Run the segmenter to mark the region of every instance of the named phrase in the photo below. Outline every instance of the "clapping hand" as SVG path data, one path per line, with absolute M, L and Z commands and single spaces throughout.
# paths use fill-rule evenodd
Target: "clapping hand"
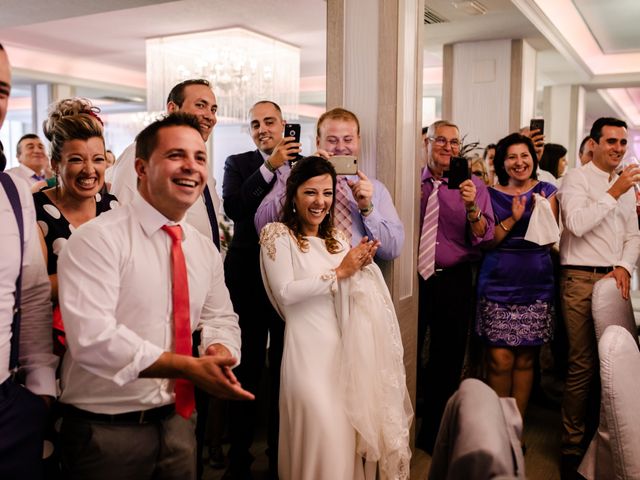
M 380 244 L 379 240 L 369 241 L 368 237 L 364 236 L 361 241 L 360 244 L 350 249 L 350 250 L 345 256 L 339 266 L 335 269 L 337 278 L 341 279 L 350 277 L 365 266 L 371 264 L 378 248 Z
M 208 347 L 204 356 L 196 359 L 195 368 L 190 369 L 189 379 L 202 389 L 208 393 L 219 398 L 237 400 L 252 400 L 255 398 L 252 393 L 243 389 L 240 383 L 232 372 L 232 368 L 237 362 L 228 349 L 222 344 L 213 344 Z
M 526 205 L 526 200 L 527 202 L 526 196 L 523 195 L 521 196 L 518 190 L 513 198 L 512 203 L 512 216 L 515 222 L 519 221 L 522 217 L 524 213 Z

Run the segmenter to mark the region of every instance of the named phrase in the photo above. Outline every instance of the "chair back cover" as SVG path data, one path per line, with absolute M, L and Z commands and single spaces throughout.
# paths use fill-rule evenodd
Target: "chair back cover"
M 448 401 L 435 444 L 429 479 L 435 480 L 471 478 L 479 480 L 502 476 L 525 479 L 524 462 L 520 441 L 522 430 L 522 421 L 514 398 L 499 398 L 493 389 L 477 379 L 466 379 L 461 384 L 459 389 Z

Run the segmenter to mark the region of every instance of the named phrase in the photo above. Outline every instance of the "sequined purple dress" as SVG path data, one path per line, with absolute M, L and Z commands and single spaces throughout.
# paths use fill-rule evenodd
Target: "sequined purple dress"
M 547 198 L 556 192 L 556 187 L 546 182 L 539 182 L 532 189 L 525 193 L 527 200 L 524 214 L 497 248 L 486 253 L 481 266 L 478 279 L 478 305 L 476 317 L 476 332 L 488 345 L 501 347 L 530 346 L 541 345 L 551 339 L 554 310 L 554 281 L 552 261 L 550 255 L 550 247 L 543 247 L 524 240 L 533 206 L 533 193 L 544 192 Z M 493 188 L 489 188 L 496 223 L 511 216 L 511 208 L 513 196 L 499 191 Z

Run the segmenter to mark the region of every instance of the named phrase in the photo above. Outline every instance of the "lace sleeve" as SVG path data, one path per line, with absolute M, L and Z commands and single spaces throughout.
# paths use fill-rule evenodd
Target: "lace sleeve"
M 302 252 L 298 247 L 295 238 L 290 234 L 290 230 L 283 223 L 270 223 L 262 230 L 260 238 L 261 250 L 261 265 L 265 287 L 272 301 L 280 307 L 306 301 L 309 297 L 323 295 L 330 295 L 336 291 L 337 283 L 335 271 L 329 270 L 320 274 L 316 273 L 308 274 L 297 267 L 296 256 L 303 255 L 313 255 L 308 252 Z
M 277 222 L 268 224 L 261 230 L 259 242 L 262 248 L 266 254 L 272 261 L 276 261 L 276 239 L 284 235 L 289 235 L 290 232 L 287 226 Z

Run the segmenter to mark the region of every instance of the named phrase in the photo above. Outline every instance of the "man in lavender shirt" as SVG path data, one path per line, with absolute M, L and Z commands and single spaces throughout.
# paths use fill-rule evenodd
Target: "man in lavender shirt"
M 467 336 L 475 302 L 474 287 L 475 265 L 481 258 L 480 245 L 492 239 L 494 230 L 494 217 L 487 188 L 479 178 L 474 176 L 460 184 L 458 188 L 450 189 L 445 173 L 449 168 L 450 158 L 460 153 L 460 138 L 458 126 L 446 121 L 438 121 L 430 126 L 427 135 L 427 165 L 422 172 L 420 215 L 422 226 L 428 199 L 434 187 L 433 180 L 443 180 L 438 192 L 439 206 L 435 256 L 435 272 L 426 279 L 419 275 L 419 348 L 423 349 L 426 330 L 430 330 L 428 361 L 424 370 L 419 361 L 418 372 L 418 389 L 424 396 L 423 423 L 415 445 L 431 454 L 447 400 L 458 388 L 464 359 Z
M 351 245 L 356 246 L 365 235 L 370 240 L 379 240 L 380 244 L 375 258 L 383 260 L 392 260 L 399 256 L 404 242 L 404 227 L 398 215 L 389 192 L 383 183 L 375 179 L 367 177 L 364 172 L 358 170 L 357 175 L 346 176 L 348 186 L 347 199 L 352 220 L 351 229 Z M 335 155 L 351 155 L 360 157 L 360 124 L 355 114 L 343 108 L 335 108 L 322 114 L 317 123 L 316 151 L 314 155 L 329 159 Z M 279 220 L 288 178 L 291 168 L 288 163 L 277 169 L 275 185 L 262 201 L 255 215 L 255 225 L 258 233 L 267 223 Z M 340 175 L 338 181 L 345 177 Z M 336 195 L 342 195 L 338 191 Z

